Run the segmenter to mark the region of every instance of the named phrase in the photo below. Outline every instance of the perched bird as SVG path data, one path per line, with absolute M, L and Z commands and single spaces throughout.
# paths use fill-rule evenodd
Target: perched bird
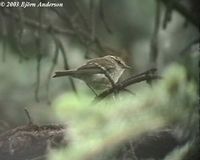
M 112 82 L 117 83 L 119 79 L 125 70 L 130 68 L 120 57 L 109 55 L 106 56 L 92 59 L 91 59 L 81 66 L 79 68 L 70 70 L 56 71 L 54 75 L 53 74 L 53 78 L 58 77 L 69 76 L 83 80 L 93 91 L 102 91 L 104 90 L 112 87 Z

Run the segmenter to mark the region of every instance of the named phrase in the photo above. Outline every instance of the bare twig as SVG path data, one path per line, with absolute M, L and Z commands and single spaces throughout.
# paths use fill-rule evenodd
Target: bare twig
M 155 64 L 158 56 L 158 37 L 160 22 L 160 2 L 159 0 L 155 0 L 156 4 L 156 8 L 155 19 L 155 24 L 153 34 L 151 41 L 150 55 L 151 61 L 154 65 Z
M 172 4 L 173 8 L 171 9 L 174 9 L 184 16 L 188 21 L 189 22 L 195 26 L 195 27 L 199 29 L 199 20 L 190 12 L 182 5 L 177 1 L 173 0 L 170 0 Z M 159 0 L 161 1 L 166 5 L 168 4 L 169 0 Z
M 85 46 L 87 51 L 89 50 L 89 46 L 92 46 L 90 45 L 94 44 L 96 45 L 98 49 L 102 50 L 102 45 L 100 41 L 97 37 L 96 35 L 92 35 L 94 36 L 92 39 L 91 32 L 91 28 L 88 24 L 88 20 L 87 19 L 83 14 L 81 11 L 79 6 L 77 2 L 73 1 L 72 1 L 74 5 L 76 10 L 77 10 L 77 14 L 74 15 L 76 16 L 70 16 L 69 13 L 63 12 L 62 14 L 61 10 L 58 10 L 55 8 L 50 9 L 55 12 L 68 26 L 69 24 L 72 30 L 73 30 L 75 34 L 74 34 L 78 39 L 80 43 L 84 46 Z M 81 19 L 82 23 L 84 23 L 84 27 L 81 27 L 81 26 L 78 21 L 78 17 L 77 17 L 78 15 Z M 101 56 L 100 54 L 99 56 Z
M 74 32 L 74 36 L 76 36 L 81 44 L 85 46 L 87 46 L 86 41 L 87 43 L 86 39 L 88 38 L 88 34 L 84 31 L 83 30 L 82 28 L 81 30 L 79 26 L 75 24 L 75 21 L 77 17 L 75 14 L 75 16 L 71 16 L 67 14 L 69 13 L 61 13 L 61 11 L 56 9 L 57 8 L 51 8 L 51 10 L 57 14 L 57 16 L 61 18 L 66 24 L 67 25 L 69 25 L 72 29 Z
M 17 27 L 15 28 L 20 30 L 16 32 L 18 33 L 15 35 L 17 48 L 18 52 L 21 57 L 22 58 L 26 59 L 30 58 L 26 55 L 22 46 L 22 38 L 23 30 L 25 27 L 24 19 L 25 19 L 24 13 L 22 9 L 21 8 L 17 8 L 16 7 L 19 18 L 19 25 L 18 29 Z
M 77 10 L 80 17 L 84 25 L 86 30 L 86 34 L 85 35 L 89 43 L 88 44 L 92 45 L 93 43 L 96 44 L 97 48 L 99 48 L 101 51 L 103 47 L 102 46 L 100 41 L 95 34 L 94 37 L 89 36 L 88 38 L 88 34 L 87 32 L 92 30 L 91 28 L 92 24 L 88 24 L 88 20 L 81 10 L 79 5 L 77 1 L 75 0 L 71 2 L 75 3 L 74 4 L 76 10 Z M 84 31 L 83 33 L 85 33 Z
M 36 44 L 38 48 L 37 61 L 37 70 L 36 68 L 37 74 L 36 86 L 35 93 L 35 98 L 38 103 L 39 101 L 39 97 L 38 93 L 39 95 L 40 80 L 41 65 L 42 53 L 42 47 L 41 49 L 42 45 L 41 47 L 42 43 L 42 32 L 41 27 L 39 27 L 38 34 L 36 38 Z M 39 17 L 40 25 L 42 25 L 42 11 L 40 8 L 39 13 Z
M 97 103 L 98 102 L 109 95 L 113 93 L 115 90 L 120 91 L 127 87 L 127 86 L 137 83 L 144 81 L 147 81 L 156 79 L 160 79 L 161 77 L 155 74 L 152 74 L 152 72 L 154 73 L 156 69 L 152 68 L 154 69 L 151 69 L 147 71 L 142 73 L 135 76 L 133 76 L 121 82 L 119 82 L 115 84 L 115 88 L 112 88 L 108 89 L 96 97 L 95 98 L 92 103 L 93 104 Z
M 64 65 L 64 67 L 67 71 L 69 68 L 69 67 L 66 55 L 64 47 L 61 41 L 57 38 L 56 39 L 58 47 L 59 46 L 61 53 L 63 57 Z M 70 76 L 69 81 L 70 79 L 70 83 L 75 94 L 76 93 L 77 94 L 78 93 L 76 87 L 72 78 Z
M 99 14 L 102 21 L 108 33 L 112 33 L 112 31 L 106 21 L 104 11 L 104 0 L 100 0 L 99 5 Z
M 52 74 L 57 62 L 59 51 L 59 47 L 56 39 L 54 34 L 53 33 L 51 34 L 53 39 L 55 43 L 54 42 L 55 46 L 55 50 L 54 55 L 52 62 L 52 65 L 49 72 L 47 82 L 46 89 L 47 87 L 47 97 L 48 103 L 51 103 L 49 97 L 49 92 L 50 82 Z
M 28 20 L 28 18 L 24 18 L 24 23 L 29 26 L 35 28 L 40 28 L 45 31 L 48 31 L 49 27 L 49 25 L 44 24 L 40 24 L 40 22 L 34 20 L 29 18 Z M 73 31 L 70 29 L 64 29 L 54 26 L 52 26 L 52 30 L 56 33 L 60 34 L 73 35 L 75 34 L 74 31 Z M 4 10 L 3 11 L 3 12 L 5 15 L 10 17 L 13 18 L 18 21 L 19 19 L 20 21 L 20 19 L 19 15 L 15 14 L 11 14 L 13 13 L 7 9 L 6 9 Z
M 166 29 L 168 22 L 171 20 L 172 16 L 173 5 L 172 0 L 170 0 L 170 2 L 169 0 L 167 4 L 166 2 L 166 8 L 165 15 L 163 21 L 163 29 Z
M 2 45 L 2 61 L 5 62 L 6 58 L 6 39 L 7 33 L 6 22 L 3 16 L 2 17 L 2 12 L 0 12 L 0 17 L 2 29 L 2 42 L 3 40 Z
M 77 0 L 73 0 L 72 2 L 80 17 L 82 22 L 84 24 L 85 30 L 86 28 L 88 32 L 89 31 L 91 30 L 90 26 L 88 22 L 88 19 L 87 18 L 81 10 L 80 6 Z
M 26 108 L 24 109 L 26 116 L 27 114 L 27 116 L 29 123 L 27 124 L 33 124 L 33 122 L 29 113 L 27 109 Z
M 91 40 L 94 41 L 96 32 L 96 7 L 95 0 L 90 0 L 90 8 L 89 6 L 90 10 L 90 16 L 91 30 Z
M 190 52 L 186 52 L 189 51 L 189 49 L 191 49 L 191 47 L 196 44 L 199 44 L 200 45 L 200 37 L 197 38 L 195 39 L 185 46 L 179 53 L 179 55 L 186 55 L 187 53 L 190 53 Z M 199 46 L 200 47 L 200 46 Z M 200 49 L 200 48 L 199 49 Z
M 21 39 L 22 33 L 23 31 L 24 26 L 25 28 L 24 21 L 25 18 L 23 10 L 21 8 L 17 8 L 17 10 L 19 14 L 19 18 L 20 30 L 20 41 Z
M 12 23 L 11 28 L 12 29 L 14 34 L 12 34 L 13 39 L 16 44 L 16 50 L 19 56 L 19 62 L 20 62 L 24 59 L 28 59 L 27 55 L 24 54 L 23 49 L 21 43 L 21 38 L 22 32 L 24 25 L 23 27 L 21 21 L 22 17 L 21 19 L 21 14 L 18 9 L 17 7 L 11 14 L 15 14 L 18 15 L 19 19 L 18 21 L 15 19 L 11 19 L 10 22 Z M 17 24 L 16 26 L 16 22 L 18 22 Z
M 40 82 L 40 77 L 41 63 L 41 55 L 38 55 L 37 58 L 37 66 L 36 71 L 37 73 L 36 78 L 37 76 L 36 81 L 35 96 L 36 101 L 39 102 L 39 94 L 38 96 L 39 92 Z

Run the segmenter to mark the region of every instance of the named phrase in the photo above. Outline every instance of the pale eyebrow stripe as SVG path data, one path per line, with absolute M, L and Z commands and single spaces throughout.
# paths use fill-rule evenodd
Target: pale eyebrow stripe
M 111 58 L 117 61 L 120 61 L 118 59 L 113 56 L 110 56 Z
M 123 65 L 125 64 L 119 59 L 113 56 L 110 56 L 112 59 L 118 62 Z

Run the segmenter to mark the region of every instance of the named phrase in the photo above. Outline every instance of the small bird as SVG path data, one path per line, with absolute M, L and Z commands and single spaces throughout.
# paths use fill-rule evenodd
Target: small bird
M 119 79 L 125 70 L 126 69 L 130 69 L 131 67 L 126 64 L 120 57 L 109 55 L 105 56 L 88 60 L 85 64 L 81 66 L 76 69 L 60 71 L 56 71 L 54 75 L 53 74 L 53 78 L 57 77 L 70 76 L 74 78 L 77 78 L 82 80 L 96 93 L 95 91 L 102 91 L 104 90 L 112 87 L 112 85 L 111 81 L 106 74 L 107 73 L 114 83 L 117 83 Z

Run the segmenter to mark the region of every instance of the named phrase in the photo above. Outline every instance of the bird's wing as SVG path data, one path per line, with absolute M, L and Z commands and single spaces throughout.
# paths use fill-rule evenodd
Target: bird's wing
M 93 60 L 89 60 L 86 64 L 82 66 L 77 69 L 78 70 L 82 72 L 88 72 L 88 74 L 94 74 L 103 73 L 103 69 L 102 71 L 101 67 L 105 67 L 105 63 L 106 64 L 106 68 L 104 69 L 109 70 L 114 68 L 113 63 L 108 60 L 101 61 L 92 59 Z

